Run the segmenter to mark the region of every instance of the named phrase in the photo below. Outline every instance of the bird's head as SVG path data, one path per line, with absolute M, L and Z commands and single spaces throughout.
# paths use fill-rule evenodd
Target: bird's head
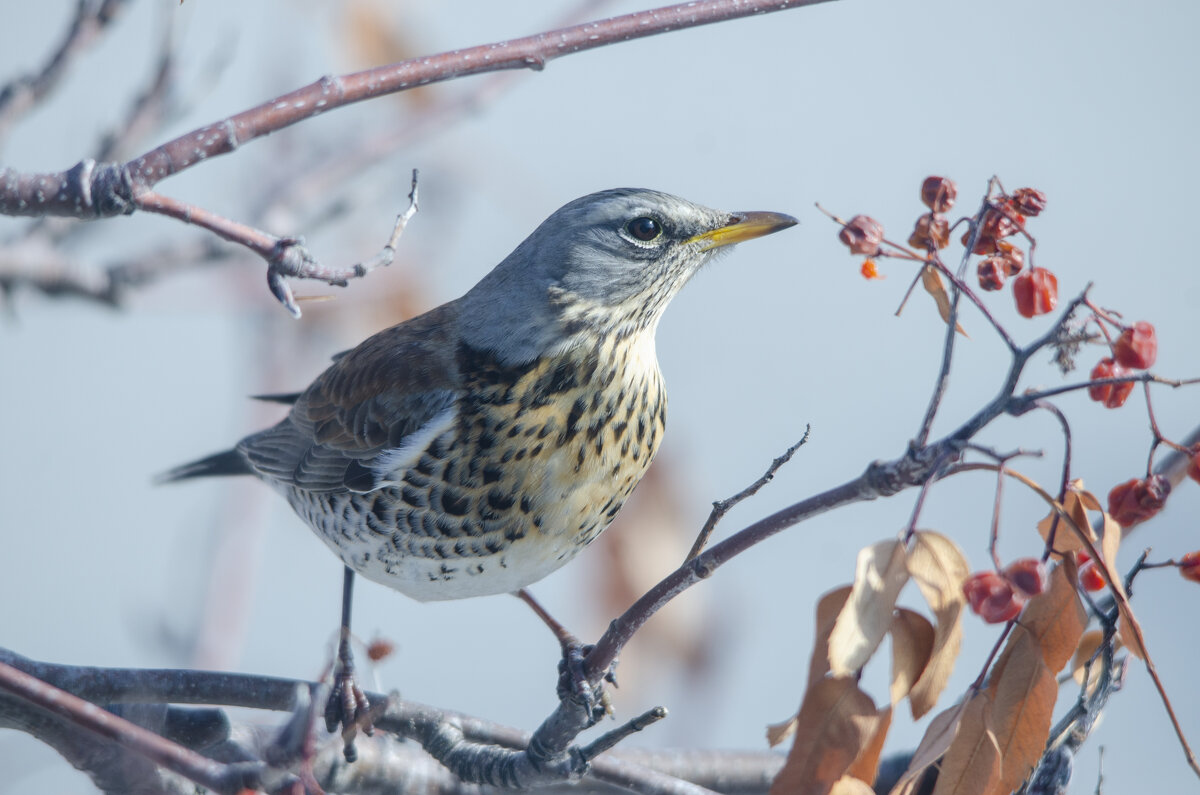
M 493 332 L 502 329 L 489 348 L 523 347 L 515 359 L 542 355 L 531 337 L 542 337 L 552 345 L 555 334 L 561 340 L 563 329 L 604 331 L 623 325 L 652 332 L 667 303 L 703 265 L 724 247 L 793 226 L 797 219 L 778 213 L 717 211 L 665 193 L 643 189 L 617 189 L 591 194 L 571 202 L 556 211 L 464 298 L 468 327 L 485 320 Z

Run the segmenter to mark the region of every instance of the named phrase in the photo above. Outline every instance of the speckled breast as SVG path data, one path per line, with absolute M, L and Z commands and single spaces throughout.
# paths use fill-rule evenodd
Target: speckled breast
M 513 591 L 538 580 L 565 563 L 609 525 L 650 464 L 660 442 L 665 422 L 666 398 L 650 339 L 606 341 L 592 348 L 578 349 L 522 367 L 505 367 L 483 352 L 464 347 L 459 352 L 460 372 L 471 374 L 453 426 L 432 440 L 414 462 L 393 474 L 394 483 L 369 493 L 309 493 L 291 490 L 288 497 L 297 511 L 344 561 L 359 573 L 420 600 L 443 600 Z

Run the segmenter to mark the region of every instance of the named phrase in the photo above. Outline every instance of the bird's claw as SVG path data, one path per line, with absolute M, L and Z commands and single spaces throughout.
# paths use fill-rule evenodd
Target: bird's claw
M 333 686 L 326 704 L 324 716 L 327 730 L 332 733 L 340 729 L 344 743 L 343 754 L 347 762 L 354 762 L 357 758 L 357 751 L 354 745 L 354 740 L 360 728 L 367 736 L 372 736 L 374 731 L 370 709 L 370 704 L 364 692 L 358 685 L 354 677 L 353 668 L 344 660 L 335 674 Z
M 585 659 L 593 646 L 584 645 L 576 640 L 563 645 L 563 656 L 558 665 L 559 677 L 556 690 L 559 699 L 563 701 L 570 700 L 579 705 L 585 710 L 592 725 L 613 713 L 610 695 L 603 688 L 603 682 L 608 682 L 616 686 L 615 671 L 615 661 L 605 674 L 601 682 L 594 685 L 590 682 L 585 669 Z

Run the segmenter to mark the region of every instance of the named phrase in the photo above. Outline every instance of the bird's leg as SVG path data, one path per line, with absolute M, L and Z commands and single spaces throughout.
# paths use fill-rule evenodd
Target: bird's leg
M 559 677 L 557 685 L 557 693 L 560 700 L 571 699 L 584 706 L 593 724 L 612 712 L 610 698 L 602 687 L 593 687 L 586 676 L 584 661 L 593 646 L 584 644 L 544 609 L 538 601 L 525 589 L 520 589 L 512 594 L 528 605 L 558 639 L 562 652 L 562 658 L 559 663 Z M 616 661 L 604 675 L 604 680 L 616 686 L 615 669 Z
M 346 566 L 344 572 L 341 626 L 332 688 L 325 709 L 326 729 L 332 733 L 340 727 L 344 742 L 343 755 L 348 762 L 354 762 L 358 757 L 353 741 L 360 727 L 368 736 L 373 734 L 373 727 L 370 721 L 368 700 L 354 678 L 353 657 L 350 644 L 351 639 L 350 624 L 354 571 Z

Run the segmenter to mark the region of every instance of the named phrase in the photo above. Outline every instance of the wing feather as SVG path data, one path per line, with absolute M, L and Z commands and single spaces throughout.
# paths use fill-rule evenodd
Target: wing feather
M 406 440 L 427 436 L 433 425 L 444 426 L 459 398 L 460 384 L 455 355 L 457 307 L 452 303 L 378 333 L 340 357 L 298 397 L 290 414 L 276 426 L 244 439 L 237 447 L 252 467 L 265 478 L 311 491 L 364 491 L 379 486 L 363 477 L 364 470 L 382 472 L 381 466 L 397 461 L 397 449 L 404 449 Z

